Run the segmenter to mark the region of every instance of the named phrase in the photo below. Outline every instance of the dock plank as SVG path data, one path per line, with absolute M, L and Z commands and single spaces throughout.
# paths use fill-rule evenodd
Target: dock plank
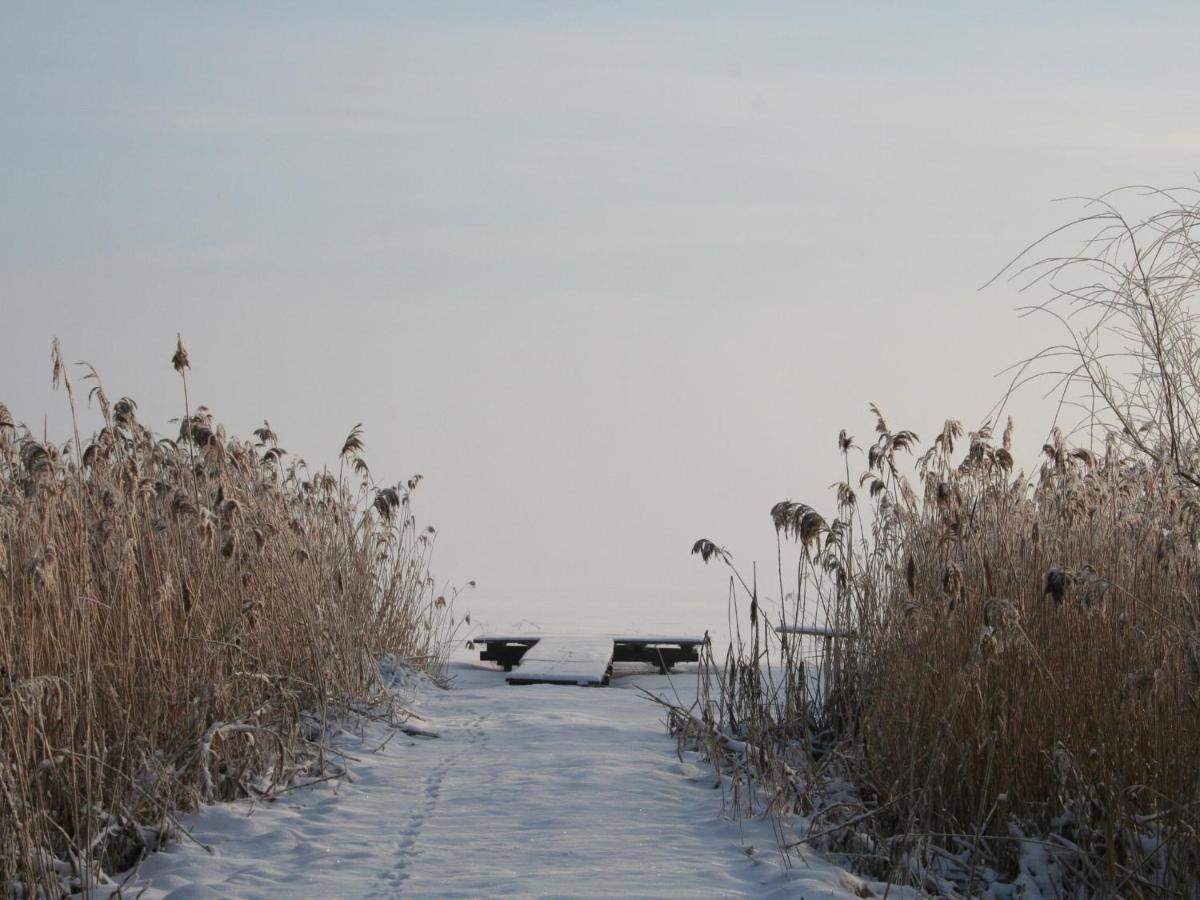
M 611 671 L 614 649 L 612 637 L 547 636 L 542 638 L 523 655 L 518 666 L 506 679 L 513 684 L 546 683 L 584 685 L 598 685 L 607 683 Z

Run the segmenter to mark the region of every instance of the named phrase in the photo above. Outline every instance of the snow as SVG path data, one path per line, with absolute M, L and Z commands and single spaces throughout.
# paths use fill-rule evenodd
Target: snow
M 680 759 L 663 723 L 663 710 L 637 688 L 673 698 L 695 696 L 695 666 L 668 677 L 618 666 L 610 688 L 545 685 L 510 686 L 499 669 L 462 658 L 451 664 L 452 690 L 423 684 L 410 699 L 424 727 L 441 734 L 437 739 L 407 737 L 377 725 L 339 739 L 338 748 L 350 756 L 351 781 L 330 781 L 284 794 L 271 804 L 240 802 L 209 807 L 183 820 L 196 840 L 213 848 L 211 855 L 187 839 L 147 859 L 123 890 L 126 896 L 196 900 L 220 897 L 460 897 L 725 896 L 841 898 L 884 895 L 884 885 L 869 886 L 810 851 L 786 864 L 779 853 L 773 822 L 755 820 L 739 823 L 722 818 L 722 785 L 702 759 L 688 752 Z M 890 897 L 912 895 L 893 888 Z
M 614 647 L 613 640 L 604 637 L 568 636 L 548 636 L 541 639 L 523 655 L 517 670 L 507 677 L 507 681 L 520 680 L 586 685 L 598 685 L 606 679 L 613 659 Z

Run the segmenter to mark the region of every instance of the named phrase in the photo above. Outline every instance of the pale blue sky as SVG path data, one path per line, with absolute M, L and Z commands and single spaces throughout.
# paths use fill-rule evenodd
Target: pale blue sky
M 390 480 L 425 473 L 417 511 L 441 528 L 439 574 L 481 584 L 468 605 L 487 621 L 719 627 L 724 582 L 686 553 L 700 535 L 726 543 L 740 559 L 773 560 L 769 505 L 787 497 L 830 509 L 837 429 L 870 432 L 869 400 L 924 436 L 950 414 L 974 422 L 1002 390 L 994 372 L 1048 341 L 1011 313 L 1019 299 L 1008 286 L 976 291 L 1019 247 L 1073 212 L 1048 201 L 1134 182 L 1193 183 L 1200 143 L 1200 8 L 1192 4 L 848 5 L 840 10 L 799 4 L 204 4 L 6 5 L 0 30 L 0 397 L 19 418 L 66 435 L 62 400 L 49 393 L 48 343 L 58 334 L 69 356 L 95 362 L 113 395 L 132 394 L 155 424 L 178 412 L 178 383 L 167 363 L 179 330 L 193 353 L 192 393 L 243 435 L 267 416 L 288 449 L 318 463 L 330 459 L 351 425 L 363 420 L 374 472 Z M 1017 436 L 1037 444 L 1044 428 L 1031 399 Z

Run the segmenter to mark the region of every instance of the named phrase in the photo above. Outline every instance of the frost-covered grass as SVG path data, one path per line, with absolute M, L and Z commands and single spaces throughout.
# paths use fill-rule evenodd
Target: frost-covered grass
M 1169 209 L 1133 225 L 1105 203 L 1089 222 L 1103 227 L 1081 255 L 1056 257 L 1043 265 L 1055 291 L 1044 306 L 1068 326 L 1068 340 L 1046 353 L 1068 398 L 1084 401 L 1081 428 L 1051 428 L 1036 469 L 1028 476 L 1015 464 L 1011 420 L 1001 434 L 987 423 L 970 433 L 950 420 L 922 454 L 916 433 L 893 428 L 876 409 L 875 435 L 862 449 L 843 431 L 838 444 L 846 463 L 831 518 L 802 503 L 779 503 L 771 513 L 780 538 L 798 543 L 794 583 L 782 607 L 760 608 L 761 581 L 735 570 L 742 631 L 719 673 L 719 684 L 697 714 L 676 723 L 681 734 L 743 780 L 742 796 L 767 797 L 769 809 L 817 815 L 823 823 L 804 843 L 840 853 L 863 872 L 940 894 L 1141 896 L 1200 892 L 1200 373 L 1191 305 L 1200 283 L 1196 268 L 1200 208 L 1171 198 Z M 815 622 L 852 636 L 822 640 L 778 635 L 775 626 Z M 724 549 L 704 539 L 694 549 L 707 560 L 733 561 Z M 814 684 L 810 654 L 823 647 L 824 684 Z M 781 545 L 778 596 L 785 596 L 784 553 Z M 912 471 L 902 460 L 921 452 Z
M 267 424 L 249 442 L 230 438 L 206 409 L 184 406 L 177 436 L 159 437 L 140 422 L 128 397 L 111 404 L 94 372 L 86 368 L 90 397 L 100 411 L 99 431 L 60 446 L 40 440 L 0 404 L 0 894 L 85 887 L 101 873 L 124 869 L 174 831 L 173 814 L 198 804 L 263 793 L 324 769 L 324 731 L 331 716 L 381 698 L 377 662 L 387 654 L 436 670 L 454 623 L 427 570 L 433 529 L 418 529 L 408 499 L 417 479 L 394 486 L 377 485 L 366 466 L 360 429 L 348 437 L 336 472 L 314 471 L 287 456 Z M 76 421 L 76 399 L 55 343 L 54 380 L 66 389 Z M 180 343 L 173 361 L 186 389 L 188 355 Z

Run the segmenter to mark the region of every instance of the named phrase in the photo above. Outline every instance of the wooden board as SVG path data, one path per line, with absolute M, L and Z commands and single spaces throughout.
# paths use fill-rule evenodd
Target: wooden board
M 683 637 L 666 635 L 636 635 L 628 636 L 614 635 L 613 640 L 619 643 L 625 643 L 655 645 L 697 645 L 705 643 L 703 635 Z
M 506 680 L 511 684 L 551 683 L 560 684 L 593 685 L 606 684 L 611 674 L 614 645 L 611 637 L 544 636 L 523 655 L 518 666 Z

